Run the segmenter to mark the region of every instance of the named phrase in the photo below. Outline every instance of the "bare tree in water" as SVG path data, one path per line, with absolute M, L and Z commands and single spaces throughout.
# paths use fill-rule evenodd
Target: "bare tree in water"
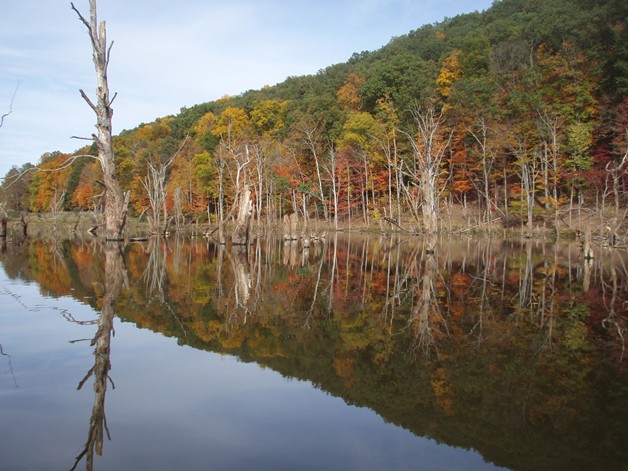
M 104 21 L 98 23 L 97 16 L 96 0 L 89 0 L 90 8 L 89 20 L 84 17 L 71 2 L 71 7 L 86 27 L 92 44 L 94 62 L 97 79 L 97 100 L 95 104 L 81 89 L 80 94 L 97 116 L 97 134 L 92 134 L 91 138 L 96 144 L 98 151 L 97 159 L 103 172 L 104 198 L 104 224 L 106 240 L 123 240 L 130 192 L 122 193 L 115 164 L 112 133 L 112 120 L 113 110 L 111 106 L 115 96 L 110 99 L 107 74 L 111 50 L 113 43 L 107 45 L 106 30 L 106 25 Z

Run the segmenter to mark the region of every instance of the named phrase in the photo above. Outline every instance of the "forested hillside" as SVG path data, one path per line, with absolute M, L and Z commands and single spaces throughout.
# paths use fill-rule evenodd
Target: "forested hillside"
M 171 218 L 181 221 L 227 219 L 245 193 L 251 195 L 254 218 L 268 224 L 290 213 L 337 223 L 374 224 L 386 217 L 408 227 L 432 232 L 438 229 L 439 215 L 456 203 L 476 211 L 474 224 L 495 221 L 532 224 L 565 222 L 575 207 L 583 205 L 621 221 L 628 193 L 627 133 L 628 129 L 628 38 L 624 0 L 500 0 L 484 13 L 467 14 L 417 28 L 376 51 L 356 53 L 345 63 L 333 65 L 313 75 L 288 78 L 279 84 L 183 109 L 178 115 L 159 118 L 115 136 L 116 163 L 123 188 L 131 192 L 132 213 L 149 215 L 154 232 L 161 231 Z M 4 180 L 2 197 L 9 211 L 49 211 L 52 206 L 85 210 L 97 208 L 102 192 L 98 167 L 92 159 L 81 157 L 64 166 L 72 156 L 52 151 L 33 163 L 43 169 L 64 168 L 53 172 L 28 172 L 17 182 L 14 177 L 29 167 L 12 169 Z M 79 148 L 74 155 L 95 154 L 93 147 Z

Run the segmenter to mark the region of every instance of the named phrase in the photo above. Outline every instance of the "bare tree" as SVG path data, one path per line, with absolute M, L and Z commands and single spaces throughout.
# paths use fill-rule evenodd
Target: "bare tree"
M 496 158 L 496 150 L 491 146 L 489 136 L 490 129 L 484 117 L 479 117 L 474 126 L 468 128 L 469 132 L 480 148 L 481 160 L 481 170 L 480 185 L 476 184 L 475 181 L 472 182 L 484 201 L 485 211 L 484 220 L 485 224 L 490 222 L 490 217 L 493 206 L 491 202 L 490 187 L 490 177 Z
M 336 177 L 336 172 L 338 163 L 333 145 L 330 145 L 329 152 L 329 159 L 326 165 L 323 166 L 324 170 L 328 173 L 331 184 L 331 189 L 333 205 L 334 215 L 334 227 L 337 231 L 338 227 L 338 217 L 339 203 L 338 199 L 339 195 L 339 181 L 337 184 Z
M 104 201 L 104 223 L 106 240 L 122 240 L 124 235 L 130 192 L 122 193 L 115 165 L 112 132 L 112 120 L 113 110 L 111 106 L 116 96 L 110 99 L 107 74 L 111 50 L 113 42 L 107 46 L 106 29 L 106 24 L 103 20 L 98 24 L 97 15 L 96 0 L 89 0 L 90 8 L 90 15 L 89 20 L 85 19 L 71 2 L 71 7 L 77 14 L 79 18 L 87 28 L 92 45 L 94 62 L 97 79 L 97 101 L 95 105 L 81 88 L 80 93 L 83 98 L 96 114 L 97 120 L 97 134 L 93 134 L 91 139 L 95 142 L 98 149 L 98 160 L 102 169 L 105 190 Z
M 66 191 L 64 188 L 59 195 L 59 189 L 55 188 L 53 196 L 49 206 L 50 212 L 50 219 L 52 223 L 53 232 L 56 232 L 58 218 L 63 209 L 64 204 L 66 195 Z
M 164 163 L 159 162 L 155 166 L 149 161 L 146 178 L 140 180 L 145 189 L 149 200 L 150 212 L 148 218 L 151 232 L 158 234 L 165 234 L 169 224 L 168 213 L 166 203 L 167 192 L 166 187 L 166 181 L 167 171 L 177 157 L 182 151 L 188 140 L 187 135 L 178 150 Z
M 412 111 L 413 124 L 416 128 L 413 134 L 404 132 L 410 142 L 413 152 L 413 158 L 411 162 L 406 161 L 404 173 L 408 176 L 412 183 L 418 186 L 422 198 L 421 208 L 424 231 L 428 234 L 435 234 L 438 230 L 438 214 L 442 189 L 439 189 L 440 181 L 443 174 L 442 164 L 444 155 L 451 141 L 453 130 L 447 135 L 443 133 L 444 116 L 442 111 L 438 112 L 432 107 L 423 109 L 418 106 Z
M 320 201 L 323 208 L 325 221 L 329 220 L 327 203 L 325 199 L 321 175 L 321 166 L 319 152 L 318 152 L 320 137 L 320 131 L 318 130 L 319 124 L 314 124 L 302 123 L 298 130 L 304 135 L 303 140 L 309 150 L 314 158 L 317 176 L 318 188 L 318 194 L 316 195 Z
M 619 163 L 608 162 L 606 166 L 606 170 L 610 175 L 612 179 L 612 188 L 614 197 L 615 217 L 619 219 L 620 211 L 620 189 L 623 184 L 623 179 L 628 171 L 628 145 Z M 626 137 L 626 142 L 628 142 L 628 127 L 625 131 Z

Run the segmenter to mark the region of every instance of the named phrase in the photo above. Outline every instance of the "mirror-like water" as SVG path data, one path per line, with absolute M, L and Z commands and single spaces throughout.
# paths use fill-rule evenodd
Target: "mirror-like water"
M 626 365 L 628 289 L 627 262 L 621 253 L 598 250 L 593 261 L 580 260 L 578 245 L 496 241 L 442 241 L 431 254 L 419 240 L 337 235 L 303 250 L 298 244 L 269 239 L 257 240 L 247 252 L 223 248 L 204 241 L 156 241 L 119 248 L 88 241 L 38 241 L 2 248 L 0 279 L 0 468 L 4 470 L 61 469 L 467 469 L 624 469 L 628 459 L 628 383 Z

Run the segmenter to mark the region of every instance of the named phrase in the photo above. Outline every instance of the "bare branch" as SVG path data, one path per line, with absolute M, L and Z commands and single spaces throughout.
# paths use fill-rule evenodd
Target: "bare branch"
M 10 102 L 9 111 L 1 116 L 0 119 L 0 129 L 4 123 L 4 119 L 10 115 L 12 113 L 14 100 L 21 81 L 18 81 L 13 94 Z
M 107 68 L 110 60 L 110 58 L 111 50 L 113 46 L 114 42 L 115 41 L 112 41 L 109 46 L 106 53 L 106 64 Z M 110 105 L 113 101 L 113 98 L 110 103 Z M 115 96 L 114 94 L 114 98 L 115 100 Z
M 79 91 L 82 97 L 92 109 L 96 114 L 98 114 L 98 110 L 97 108 L 90 99 L 81 88 Z
M 187 134 L 179 148 L 165 164 L 165 168 L 169 167 L 178 155 L 181 153 L 189 139 L 189 134 Z
M 57 167 L 48 169 L 35 166 L 26 169 L 20 172 L 16 175 L 12 177 L 7 186 L 4 187 L 5 190 L 8 189 L 23 177 L 30 172 L 53 172 L 65 169 L 74 163 L 77 159 L 82 158 L 89 158 L 97 160 L 97 157 L 92 155 L 86 154 L 77 155 L 71 156 L 62 163 Z
M 80 19 L 88 29 L 88 31 L 90 35 L 90 38 L 92 35 L 92 31 L 91 27 L 89 23 L 82 15 L 78 10 L 73 3 L 72 1 L 71 3 L 71 9 L 75 11 Z

